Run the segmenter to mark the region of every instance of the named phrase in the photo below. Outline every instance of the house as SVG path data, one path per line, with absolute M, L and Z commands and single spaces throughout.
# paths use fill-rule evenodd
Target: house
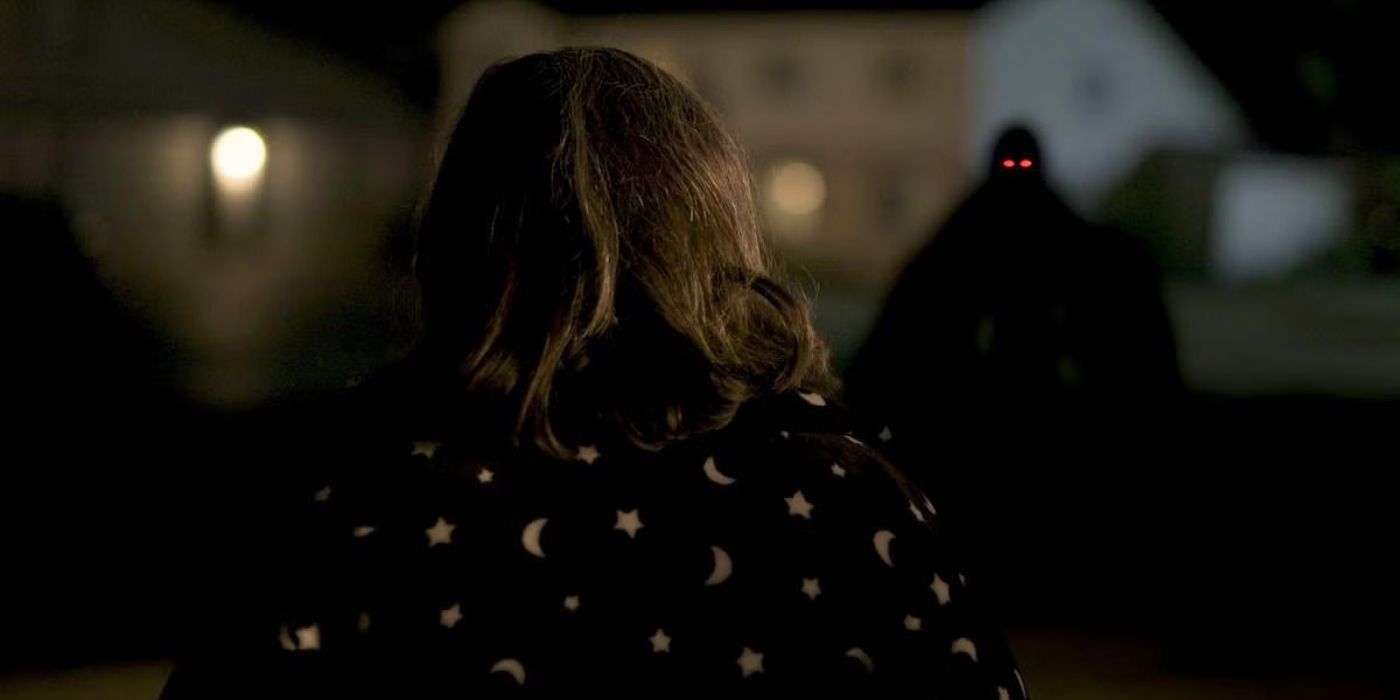
M 572 44 L 612 44 L 646 56 L 686 80 L 715 106 L 749 151 L 756 172 L 766 229 L 803 280 L 818 283 L 818 321 L 841 362 L 862 341 L 885 290 L 906 260 L 984 173 L 989 145 L 1009 122 L 1026 122 L 1040 133 L 1053 179 L 1071 202 L 1090 214 L 1149 155 L 1164 148 L 1236 149 L 1250 143 L 1249 131 L 1230 97 L 1164 23 L 1141 0 L 1000 0 L 969 10 L 964 2 L 943 10 L 768 13 L 764 12 L 574 16 L 521 0 L 482 0 L 464 5 L 444 19 L 437 39 L 443 74 L 441 124 L 451 122 L 482 69 L 501 58 Z

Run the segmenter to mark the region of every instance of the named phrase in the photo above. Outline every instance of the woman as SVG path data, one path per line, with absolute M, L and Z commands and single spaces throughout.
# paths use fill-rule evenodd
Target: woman
M 806 307 L 769 276 L 743 154 L 699 99 L 674 78 L 635 56 L 611 49 L 573 49 L 529 56 L 494 67 L 479 82 L 447 147 L 422 223 L 415 266 L 422 292 L 423 340 L 411 361 L 376 384 L 389 395 L 383 416 L 287 460 L 314 466 L 304 488 L 287 503 L 289 518 L 267 526 L 270 540 L 287 541 L 266 586 L 275 605 L 247 626 L 249 651 L 220 671 L 193 661 L 172 681 L 168 696 L 198 696 L 233 678 L 263 694 L 406 697 L 541 696 L 793 696 L 797 694 L 1004 699 L 1025 697 L 1005 644 L 983 625 L 931 504 L 859 437 L 831 396 L 836 386 Z

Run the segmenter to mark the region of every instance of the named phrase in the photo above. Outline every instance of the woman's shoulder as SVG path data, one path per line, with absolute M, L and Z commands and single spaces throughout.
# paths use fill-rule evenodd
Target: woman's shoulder
M 731 449 L 758 448 L 794 459 L 833 463 L 846 461 L 859 469 L 880 465 L 891 470 L 885 450 L 893 437 L 888 427 L 871 425 L 864 421 L 838 398 L 820 392 L 794 391 L 788 393 L 768 395 L 745 404 L 731 424 L 710 439 L 719 446 Z
M 944 697 L 997 697 L 992 688 L 1015 688 L 1014 666 L 996 638 L 962 602 L 966 589 L 960 567 L 931 507 L 881 455 L 879 433 L 870 437 L 836 398 L 815 393 L 797 392 L 750 401 L 727 427 L 649 453 L 600 437 L 569 461 L 486 461 L 465 444 L 421 437 L 395 445 L 392 455 L 364 455 L 400 481 L 331 479 L 304 497 L 308 533 L 301 555 L 288 558 L 294 589 L 261 626 L 268 651 L 294 658 L 303 650 L 420 648 L 429 660 L 414 665 L 453 687 L 501 680 L 495 670 L 508 661 L 526 686 L 569 678 L 579 687 L 604 687 L 617 679 L 597 677 L 598 669 L 624 667 L 668 688 L 683 678 L 724 692 L 822 689 L 860 694 L 873 688 L 932 688 Z M 409 473 L 432 478 L 402 481 Z
M 466 433 L 447 425 L 431 411 L 380 410 L 378 428 L 361 430 L 339 449 L 355 453 L 327 465 L 326 479 L 364 484 L 365 491 L 383 497 L 406 489 L 417 494 L 474 493 L 493 478 L 492 492 L 508 481 L 516 486 L 508 492 L 514 500 L 528 500 L 533 493 L 605 485 L 661 494 L 686 494 L 685 499 L 702 499 L 711 492 L 782 493 L 786 499 L 802 488 L 805 498 L 839 484 L 842 488 L 833 497 L 875 508 L 890 508 L 922 518 L 921 505 L 931 513 L 933 507 L 886 454 L 893 437 L 887 427 L 866 425 L 839 397 L 810 390 L 768 394 L 745 402 L 725 427 L 674 442 L 658 450 L 641 449 L 620 435 L 602 434 L 585 436 L 566 458 L 547 457 L 530 450 L 485 449 L 480 441 L 463 438 Z
M 920 523 L 929 522 L 934 514 L 933 504 L 917 489 L 885 451 L 893 436 L 887 427 L 870 428 L 836 397 L 816 392 L 795 392 L 767 396 L 746 404 L 729 427 L 677 447 L 673 460 L 682 472 L 698 472 L 707 481 L 724 487 L 743 483 L 750 489 L 779 494 L 787 501 L 800 501 L 794 508 L 805 510 L 804 501 L 823 500 L 850 511 L 867 510 L 866 516 L 888 513 L 901 514 Z
M 838 438 L 848 444 L 860 447 L 877 447 L 890 439 L 891 435 L 882 426 L 874 428 L 865 422 L 839 398 L 829 393 L 797 390 L 783 393 L 768 394 L 751 400 L 742 406 L 726 430 L 737 436 L 749 436 L 766 431 L 784 438 L 799 435 L 819 441 Z

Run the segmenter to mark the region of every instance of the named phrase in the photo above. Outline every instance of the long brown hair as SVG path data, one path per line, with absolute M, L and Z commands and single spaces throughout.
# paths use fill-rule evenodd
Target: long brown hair
M 420 285 L 424 343 L 454 371 L 464 394 L 509 417 L 504 431 L 517 442 L 530 442 L 552 455 L 567 455 L 582 426 L 611 428 L 645 449 L 728 425 L 743 402 L 765 395 L 798 389 L 834 389 L 825 348 L 812 326 L 809 307 L 770 276 L 770 258 L 759 231 L 749 170 L 741 149 L 699 97 L 671 75 L 633 54 L 609 48 L 576 48 L 527 56 L 494 66 L 479 80 L 449 141 L 421 222 L 415 268 Z

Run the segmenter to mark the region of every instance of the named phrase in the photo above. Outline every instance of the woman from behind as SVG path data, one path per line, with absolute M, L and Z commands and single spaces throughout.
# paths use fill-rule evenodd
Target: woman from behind
M 409 360 L 373 384 L 385 407 L 382 417 L 293 461 L 312 465 L 271 530 L 283 541 L 266 611 L 249 617 L 250 650 L 241 677 L 265 694 L 330 694 L 393 697 L 557 697 L 603 691 L 609 697 L 909 697 L 1017 699 L 1026 696 L 1006 645 L 981 615 L 932 504 L 874 449 L 834 398 L 838 390 L 806 305 L 771 277 L 743 154 L 705 105 L 679 81 L 631 54 L 612 49 L 569 49 L 500 63 L 480 79 L 447 146 L 421 225 L 415 266 L 421 288 L 422 340 Z M 187 696 L 201 695 L 200 672 L 176 674 Z

